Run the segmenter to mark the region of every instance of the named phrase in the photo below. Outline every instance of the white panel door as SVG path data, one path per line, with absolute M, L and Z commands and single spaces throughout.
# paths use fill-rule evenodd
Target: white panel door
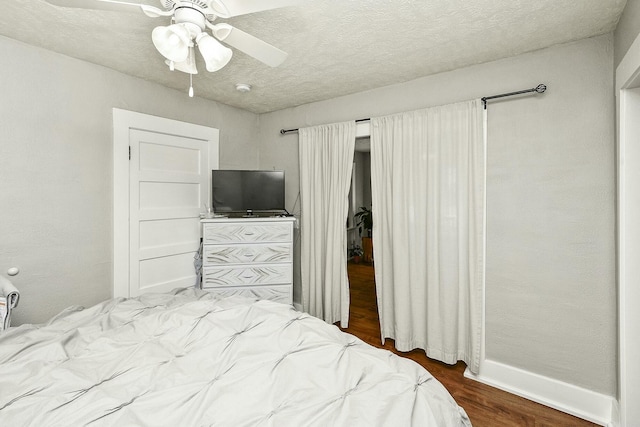
M 208 190 L 209 172 L 208 168 L 209 148 L 207 141 L 132 129 L 130 133 L 131 158 L 130 167 L 130 296 L 148 292 L 164 292 L 179 287 L 195 286 L 196 278 L 194 256 L 199 247 L 200 230 L 199 215 L 208 201 Z
M 210 170 L 218 168 L 218 129 L 122 110 L 114 109 L 114 272 L 113 297 L 133 297 L 148 292 L 166 292 L 178 287 L 188 287 L 196 285 L 196 271 L 194 265 L 194 256 L 198 249 L 201 235 L 199 216 L 210 197 Z

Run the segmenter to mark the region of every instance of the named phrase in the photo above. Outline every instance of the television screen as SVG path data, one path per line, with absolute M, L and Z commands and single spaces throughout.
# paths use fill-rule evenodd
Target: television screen
M 215 213 L 234 213 L 251 211 L 258 212 L 285 212 L 285 192 L 284 171 L 262 170 L 212 170 L 212 204 Z

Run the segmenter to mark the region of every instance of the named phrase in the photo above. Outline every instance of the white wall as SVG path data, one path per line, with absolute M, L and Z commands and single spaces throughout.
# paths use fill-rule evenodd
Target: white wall
M 614 33 L 614 65 L 617 67 L 640 32 L 640 0 L 627 0 L 624 11 L 620 18 Z
M 14 312 L 14 324 L 42 322 L 69 305 L 91 305 L 110 297 L 112 284 L 112 111 L 114 107 L 220 128 L 220 168 L 255 168 L 258 164 L 256 141 L 258 118 L 252 113 L 197 98 L 191 99 L 183 92 L 172 90 L 101 67 L 0 37 L 0 55 L 3 59 L 0 75 L 0 273 L 5 275 L 8 267 L 17 266 L 21 271 L 13 280 L 22 292 L 19 308 Z
M 616 395 L 616 308 L 614 230 L 614 111 L 612 35 L 606 35 L 510 58 L 423 78 L 410 82 L 280 111 L 260 116 L 260 166 L 275 166 L 286 169 L 288 205 L 292 204 L 298 193 L 298 139 L 296 134 L 281 136 L 278 130 L 394 113 L 528 88 L 544 82 L 549 88 L 545 95 L 493 102 L 489 107 L 487 279 L 486 355 L 489 359 L 611 396 Z M 294 292 L 299 299 L 299 282 Z

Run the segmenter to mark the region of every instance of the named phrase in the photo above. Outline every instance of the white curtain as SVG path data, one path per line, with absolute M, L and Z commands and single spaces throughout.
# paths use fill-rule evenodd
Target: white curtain
M 303 310 L 330 323 L 341 321 L 341 327 L 348 327 L 349 307 L 349 291 L 347 271 L 347 247 L 346 226 L 348 211 L 348 198 L 355 145 L 355 122 L 346 122 L 299 129 L 300 196 L 301 200 L 301 273 Z
M 482 321 L 484 266 L 485 151 L 482 103 L 477 100 L 371 119 L 372 205 L 374 222 L 373 235 L 376 285 L 382 337 L 394 339 L 396 348 L 404 352 L 417 348 L 424 349 L 429 357 L 452 364 L 459 360 L 465 361 L 472 372 L 478 373 L 480 357 Z

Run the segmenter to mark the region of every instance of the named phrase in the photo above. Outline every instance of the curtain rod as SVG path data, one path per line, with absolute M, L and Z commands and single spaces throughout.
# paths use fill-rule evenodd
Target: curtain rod
M 538 93 L 542 93 L 546 91 L 547 87 L 545 84 L 540 84 L 534 88 L 513 92 L 512 92 L 480 98 L 483 103 L 484 109 L 486 109 L 488 100 L 505 97 L 517 95 L 534 92 Z
M 298 132 L 300 130 L 297 128 L 293 129 L 282 129 L 280 130 L 280 134 L 284 135 L 285 134 L 294 132 Z M 365 118 L 361 119 L 357 119 L 355 120 L 356 124 L 358 122 L 368 121 L 371 119 L 369 118 Z
M 518 91 L 501 94 L 486 97 L 482 97 L 481 100 L 485 110 L 487 107 L 487 101 L 494 99 L 511 96 L 534 92 L 538 93 L 542 93 L 546 91 L 547 87 L 545 84 L 540 84 L 534 88 Z M 298 132 L 299 131 L 298 127 L 293 129 L 281 129 L 280 134 L 284 135 L 288 133 Z M 364 118 L 355 120 L 356 123 L 370 120 L 370 118 Z

